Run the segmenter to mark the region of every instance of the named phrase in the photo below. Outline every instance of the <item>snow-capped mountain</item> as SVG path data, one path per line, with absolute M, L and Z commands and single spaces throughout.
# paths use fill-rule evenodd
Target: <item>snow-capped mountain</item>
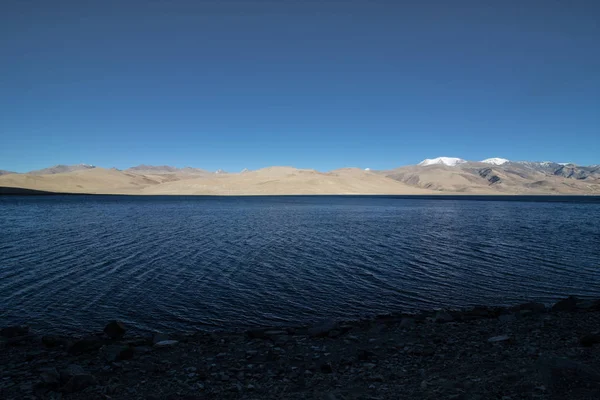
M 436 165 L 457 166 L 455 165 L 466 163 L 467 161 L 463 159 L 459 158 L 451 157 L 436 157 L 438 158 L 430 159 L 426 159 L 422 161 L 417 165 L 421 166 Z
M 495 165 L 502 165 L 508 162 L 510 162 L 510 160 L 502 158 L 490 158 L 480 161 L 483 163 Z

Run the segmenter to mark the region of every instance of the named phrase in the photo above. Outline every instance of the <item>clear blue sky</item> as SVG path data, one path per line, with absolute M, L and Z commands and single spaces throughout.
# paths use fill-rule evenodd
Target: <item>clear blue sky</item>
M 1 0 L 0 9 L 0 169 L 23 171 L 59 164 L 87 163 L 107 167 L 124 168 L 142 163 L 234 170 L 284 164 L 326 170 L 346 166 L 391 168 L 442 155 L 476 159 L 491 157 L 600 164 L 600 0 L 483 1 L 319 0 L 254 0 L 46 1 Z

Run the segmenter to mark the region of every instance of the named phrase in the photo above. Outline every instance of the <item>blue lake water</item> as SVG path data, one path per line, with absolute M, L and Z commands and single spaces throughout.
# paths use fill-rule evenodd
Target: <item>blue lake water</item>
M 142 331 L 157 330 L 187 330 L 304 323 L 326 318 L 352 319 L 384 312 L 479 305 L 507 305 L 531 299 L 549 303 L 568 294 L 600 298 L 600 197 L 563 198 L 449 198 L 309 196 L 242 197 L 30 196 L 0 196 L 0 315 L 3 325 L 26 322 L 36 328 L 58 332 L 87 332 L 101 328 L 108 320 L 117 318 Z

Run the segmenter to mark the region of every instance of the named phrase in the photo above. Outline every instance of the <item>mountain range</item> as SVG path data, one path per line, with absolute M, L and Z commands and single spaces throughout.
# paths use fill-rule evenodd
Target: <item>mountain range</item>
M 516 194 L 591 194 L 600 195 L 600 165 L 581 166 L 570 163 L 513 161 L 502 158 L 490 158 L 480 161 L 469 161 L 454 157 L 440 157 L 424 160 L 418 164 L 382 171 L 354 168 L 343 168 L 327 172 L 289 167 L 270 167 L 252 171 L 246 170 L 233 174 L 222 170 L 213 172 L 191 167 L 179 168 L 168 166 L 141 165 L 123 170 L 102 168 L 86 164 L 72 165 L 59 165 L 26 173 L 0 171 L 0 188 L 15 188 L 64 193 L 131 194 L 150 195 L 157 194 L 258 195 L 281 194 Z

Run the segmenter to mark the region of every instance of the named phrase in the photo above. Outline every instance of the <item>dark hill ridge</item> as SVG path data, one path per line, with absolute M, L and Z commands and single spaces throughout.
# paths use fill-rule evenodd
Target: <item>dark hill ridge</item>
M 600 398 L 600 301 L 584 300 L 571 297 L 560 301 L 550 308 L 538 303 L 527 303 L 508 308 L 481 307 L 460 311 L 445 310 L 406 314 L 389 314 L 366 320 L 347 322 L 328 321 L 307 327 L 280 327 L 254 329 L 244 332 L 201 332 L 190 334 L 156 334 L 145 336 L 130 335 L 123 324 L 113 321 L 102 332 L 85 337 L 38 336 L 24 327 L 7 327 L 1 330 L 2 339 L 0 392 L 4 399 L 36 398 L 41 399 L 299 399 L 339 400 L 364 399 L 452 399 L 476 400 L 491 399 L 588 400 Z

